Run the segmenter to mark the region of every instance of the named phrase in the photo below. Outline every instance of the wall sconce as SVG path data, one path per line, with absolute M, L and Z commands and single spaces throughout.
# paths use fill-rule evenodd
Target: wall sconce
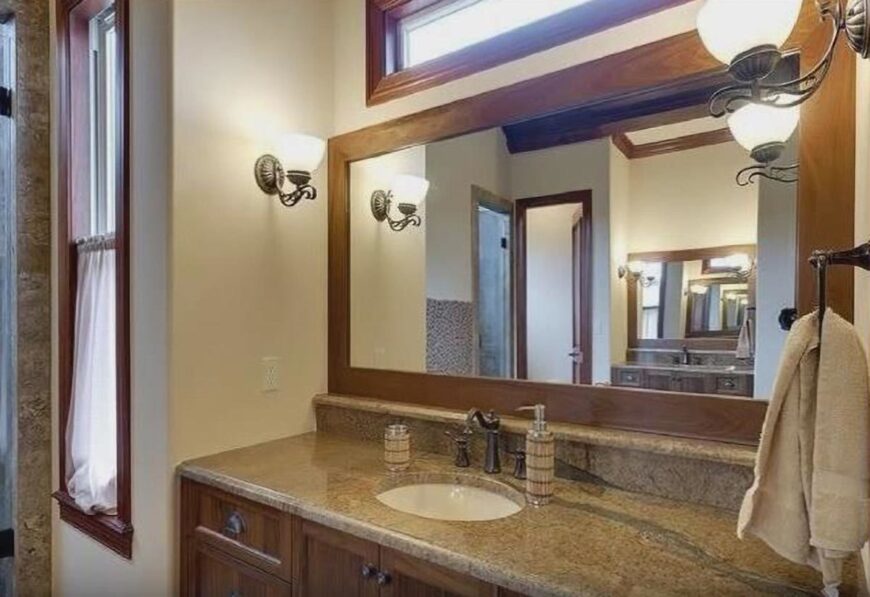
M 635 282 L 641 285 L 641 287 L 646 288 L 652 286 L 656 281 L 656 277 L 652 275 L 643 276 L 645 263 L 641 261 L 631 261 L 625 265 L 619 267 L 617 271 L 619 279 L 627 279 Z
M 796 128 L 798 119 L 798 106 L 810 98 L 820 87 L 829 71 L 839 36 L 844 32 L 851 48 L 863 58 L 870 56 L 870 28 L 867 23 L 870 0 L 848 0 L 845 12 L 839 0 L 816 0 L 821 20 L 829 20 L 832 28 L 831 41 L 821 61 L 803 76 L 783 83 L 764 81 L 774 71 L 783 56 L 781 49 L 795 27 L 801 10 L 802 0 L 764 0 L 760 2 L 736 2 L 732 0 L 707 0 L 698 15 L 697 28 L 704 44 L 714 57 L 729 66 L 729 71 L 737 83 L 719 90 L 710 98 L 709 113 L 716 118 L 728 115 L 728 125 L 737 141 L 750 152 L 757 164 L 741 170 L 737 175 L 737 183 L 744 187 L 759 177 L 785 182 L 796 182 L 797 165 L 777 166 L 771 165 L 782 153 L 785 143 Z
M 418 227 L 422 224 L 421 217 L 416 213 L 420 204 L 425 200 L 430 184 L 425 178 L 404 174 L 395 176 L 390 190 L 375 190 L 371 197 L 371 208 L 374 218 L 379 222 L 388 221 L 390 228 L 394 231 L 400 231 L 410 225 Z M 393 219 L 390 215 L 390 210 L 394 200 L 398 200 L 398 210 L 404 216 L 400 219 Z
M 725 257 L 713 258 L 709 261 L 710 267 L 717 271 L 727 272 L 743 279 L 749 278 L 756 268 L 756 262 L 751 256 L 745 253 L 736 253 Z
M 324 155 L 326 144 L 324 140 L 304 134 L 289 134 L 282 137 L 281 150 L 284 163 L 271 154 L 265 154 L 258 158 L 255 164 L 254 172 L 256 181 L 261 190 L 268 195 L 277 195 L 283 206 L 292 207 L 302 199 L 315 200 L 318 192 L 310 183 L 312 173 L 320 166 Z M 290 193 L 283 190 L 286 179 L 295 187 Z

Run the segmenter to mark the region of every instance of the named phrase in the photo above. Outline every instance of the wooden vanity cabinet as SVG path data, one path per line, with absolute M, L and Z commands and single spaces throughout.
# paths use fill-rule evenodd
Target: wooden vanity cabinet
M 259 597 L 445 597 L 522 597 L 515 593 L 346 533 L 226 493 L 205 485 L 182 479 L 181 592 L 182 596 Z

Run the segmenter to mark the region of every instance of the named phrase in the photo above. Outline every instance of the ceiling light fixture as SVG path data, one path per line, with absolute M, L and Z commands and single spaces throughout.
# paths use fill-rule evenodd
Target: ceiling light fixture
M 785 182 L 797 182 L 797 165 L 774 166 L 773 162 L 780 157 L 798 122 L 798 106 L 812 97 L 820 87 L 829 71 L 839 36 L 844 33 L 850 47 L 863 58 L 870 56 L 870 28 L 867 23 L 870 0 L 848 0 L 845 10 L 839 0 L 820 0 L 816 2 L 821 19 L 829 22 L 832 30 L 829 45 L 820 62 L 805 74 L 789 81 L 778 83 L 768 79 L 783 57 L 782 48 L 797 23 L 803 0 L 707 0 L 698 13 L 697 28 L 703 42 L 714 57 L 727 65 L 736 83 L 714 93 L 709 104 L 710 114 L 715 117 L 728 116 L 728 124 L 736 140 L 748 150 L 757 163 L 740 171 L 736 181 L 742 186 L 752 183 L 759 177 Z

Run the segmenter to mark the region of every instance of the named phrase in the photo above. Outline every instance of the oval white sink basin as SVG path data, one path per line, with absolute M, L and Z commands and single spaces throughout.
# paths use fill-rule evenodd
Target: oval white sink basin
M 448 481 L 434 479 L 421 482 L 413 482 L 386 490 L 376 496 L 379 501 L 394 509 L 426 518 L 453 521 L 484 521 L 505 518 L 522 510 L 522 495 L 511 488 L 495 482 L 474 479 L 464 483 L 460 476 Z M 486 484 L 496 490 L 480 487 Z

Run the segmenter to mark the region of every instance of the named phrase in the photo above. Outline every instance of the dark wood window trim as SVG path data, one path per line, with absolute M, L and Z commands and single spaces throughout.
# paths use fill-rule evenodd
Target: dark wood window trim
M 85 15 L 92 16 L 111 4 L 111 0 L 59 0 L 57 4 L 57 69 L 59 106 L 58 147 L 58 266 L 59 416 L 58 440 L 59 469 L 58 490 L 53 494 L 59 505 L 61 519 L 127 559 L 132 556 L 130 437 L 130 340 L 129 261 L 129 96 L 128 62 L 129 18 L 128 0 L 114 0 L 117 38 L 117 78 L 121 86 L 117 110 L 120 155 L 116 157 L 116 224 L 115 239 L 117 287 L 116 291 L 117 367 L 117 515 L 89 514 L 78 508 L 66 490 L 66 434 L 72 389 L 77 253 L 72 232 L 73 202 L 77 173 L 88 172 L 87 140 L 75 134 L 74 118 L 87 118 L 87 106 L 80 100 L 88 95 L 81 90 L 81 77 L 76 77 L 88 64 L 75 49 L 87 34 Z
M 579 249 L 582 253 L 587 263 L 591 263 L 593 230 L 592 225 L 592 190 L 582 190 L 546 196 L 517 199 L 515 203 L 515 235 L 517 246 L 516 264 L 515 268 L 516 290 L 517 379 L 524 380 L 528 379 L 528 355 L 527 278 L 528 210 L 555 205 L 575 204 L 582 207 L 583 212 L 584 246 Z M 592 311 L 591 275 L 582 275 L 580 292 L 583 298 L 579 315 L 580 319 L 580 328 L 583 332 L 581 340 L 581 350 L 584 355 L 581 371 L 582 379 L 592 379 L 592 335 L 591 331 Z
M 367 0 L 366 35 L 367 105 L 372 106 L 405 96 L 563 44 L 690 1 L 686 0 L 593 0 L 571 9 L 433 60 L 401 70 L 398 25 L 400 20 L 434 5 L 451 3 L 457 0 Z
M 329 139 L 329 317 L 328 386 L 329 392 L 462 410 L 475 406 L 507 413 L 520 406 L 538 402 L 546 404 L 550 420 L 746 444 L 757 444 L 767 405 L 764 401 L 611 387 L 560 385 L 522 381 L 459 377 L 352 367 L 350 361 L 350 282 L 349 163 L 417 145 L 595 104 L 605 110 L 611 99 L 641 97 L 659 102 L 660 110 L 666 110 L 675 91 L 692 92 L 700 81 L 723 75 L 724 69 L 704 48 L 695 30 L 622 52 Z M 811 100 L 802 105 L 799 142 L 801 172 L 797 203 L 796 301 L 801 314 L 811 311 L 815 294 L 815 272 L 807 261 L 812 251 L 820 247 L 843 248 L 854 246 L 856 57 L 844 43 L 839 46 L 824 85 Z M 800 49 L 802 73 L 816 63 L 826 47 L 813 2 L 806 2 L 787 49 Z M 854 310 L 854 275 L 846 269 L 829 272 L 828 304 L 850 321 Z M 621 132 L 615 120 L 604 135 Z

